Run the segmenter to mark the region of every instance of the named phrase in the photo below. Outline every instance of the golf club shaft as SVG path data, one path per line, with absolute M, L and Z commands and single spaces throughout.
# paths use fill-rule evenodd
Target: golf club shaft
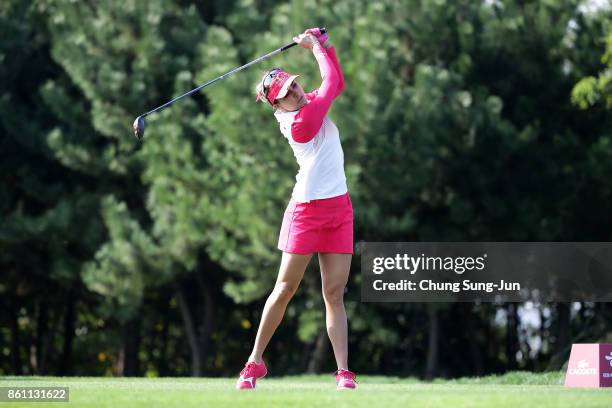
M 242 66 L 236 68 L 222 75 L 199 86 L 190 91 L 179 96 L 171 100 L 156 108 L 141 115 L 143 118 L 150 114 L 161 110 L 170 105 L 176 101 L 182 98 L 190 95 L 215 82 L 221 80 L 254 64 L 286 50 L 298 44 L 293 42 L 278 49 L 256 59 Z M 323 27 L 320 32 L 325 33 L 325 29 Z

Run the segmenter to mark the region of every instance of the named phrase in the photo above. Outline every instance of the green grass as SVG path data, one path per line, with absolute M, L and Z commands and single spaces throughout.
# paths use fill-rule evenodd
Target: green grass
M 219 378 L 104 378 L 8 377 L 0 378 L 0 386 L 68 386 L 70 390 L 70 407 L 144 407 L 148 408 L 227 407 L 315 407 L 388 408 L 395 407 L 460 408 L 482 408 L 528 407 L 547 408 L 612 407 L 612 389 L 572 389 L 563 387 L 563 374 L 558 372 L 541 374 L 515 372 L 504 375 L 475 378 L 465 378 L 447 381 L 437 380 L 432 383 L 421 382 L 415 379 L 377 376 L 358 376 L 358 391 L 336 391 L 333 376 L 302 376 L 278 378 L 268 378 L 259 380 L 257 390 L 237 391 L 233 389 L 235 378 Z M 0 407 L 9 406 L 20 408 L 62 407 L 62 403 L 21 403 L 15 404 L 0 403 Z

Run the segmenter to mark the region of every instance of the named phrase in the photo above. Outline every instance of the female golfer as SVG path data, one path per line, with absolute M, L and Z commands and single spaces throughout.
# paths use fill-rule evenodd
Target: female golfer
M 353 211 L 347 188 L 344 170 L 344 159 L 337 127 L 326 115 L 333 101 L 344 89 L 343 74 L 334 49 L 327 37 L 315 27 L 292 39 L 304 48 L 311 50 L 318 64 L 322 80 L 321 87 L 310 93 L 305 93 L 296 80 L 297 76 L 275 68 L 266 73 L 257 87 L 257 100 L 262 100 L 271 105 L 283 135 L 288 141 L 298 162 L 299 168 L 291 199 L 285 211 L 277 247 L 283 251 L 280 268 L 275 287 L 266 301 L 252 352 L 236 384 L 237 389 L 250 389 L 256 387 L 256 380 L 265 376 L 267 371 L 262 355 L 272 336 L 281 321 L 288 303 L 296 291 L 314 252 L 318 254 L 321 272 L 323 298 L 325 303 L 327 331 L 332 345 L 337 365 L 336 382 L 338 389 L 352 389 L 356 387 L 355 374 L 348 369 L 347 318 L 343 302 L 344 289 L 347 283 L 353 250 Z

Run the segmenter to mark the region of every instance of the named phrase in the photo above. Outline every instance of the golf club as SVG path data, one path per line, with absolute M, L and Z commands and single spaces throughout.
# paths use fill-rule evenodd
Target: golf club
M 145 127 L 145 123 L 144 118 L 152 113 L 157 112 L 169 106 L 175 102 L 198 91 L 215 82 L 226 78 L 236 72 L 238 72 L 256 63 L 264 60 L 276 54 L 284 51 L 298 44 L 293 42 L 256 59 L 244 65 L 234 69 L 187 92 L 171 100 L 156 108 L 138 116 L 133 123 L 133 127 L 136 138 L 140 140 L 144 137 Z M 320 30 L 322 34 L 326 32 L 326 28 L 321 28 Z

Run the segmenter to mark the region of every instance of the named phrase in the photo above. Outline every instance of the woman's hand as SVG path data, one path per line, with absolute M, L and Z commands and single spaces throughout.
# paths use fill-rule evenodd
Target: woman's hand
M 312 49 L 315 44 L 319 43 L 319 42 L 316 37 L 312 34 L 308 33 L 308 34 L 304 33 L 297 36 L 293 37 L 293 41 L 304 48 L 308 49 Z
M 320 44 L 326 48 L 327 48 L 328 40 L 329 38 L 327 33 L 321 33 L 321 31 L 318 27 L 315 27 L 305 30 L 304 34 L 312 34 L 316 36 Z

